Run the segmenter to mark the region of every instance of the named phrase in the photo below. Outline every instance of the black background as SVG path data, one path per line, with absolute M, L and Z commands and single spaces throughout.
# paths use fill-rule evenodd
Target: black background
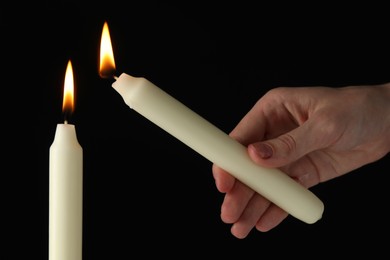
M 111 2 L 87 5 L 75 3 L 12 5 L 0 9 L 2 60 L 2 110 L 4 182 L 4 226 L 11 229 L 6 238 L 7 248 L 12 248 L 13 259 L 21 259 L 27 253 L 30 259 L 47 259 L 48 241 L 48 156 L 57 123 L 62 123 L 62 92 L 67 60 L 72 60 L 75 79 L 76 109 L 70 121 L 76 125 L 77 136 L 84 152 L 84 259 L 125 259 L 138 256 L 189 257 L 203 256 L 257 258 L 282 255 L 312 258 L 318 256 L 357 256 L 364 253 L 388 255 L 386 237 L 388 233 L 388 186 L 385 178 L 389 157 L 311 189 L 326 204 L 323 218 L 314 224 L 308 225 L 290 217 L 268 233 L 252 232 L 242 241 L 230 235 L 230 226 L 220 220 L 220 207 L 223 197 L 215 187 L 211 172 L 211 163 L 128 107 L 111 85 L 113 80 L 99 78 L 98 72 L 100 36 L 104 20 L 109 24 L 118 75 L 123 72 L 148 79 L 223 130 L 228 133 L 264 93 L 277 86 L 340 86 L 384 83 L 390 80 L 389 68 L 390 49 L 388 20 L 380 8 L 347 8 L 323 6 L 316 7 L 248 5 L 227 4 L 219 5 Z

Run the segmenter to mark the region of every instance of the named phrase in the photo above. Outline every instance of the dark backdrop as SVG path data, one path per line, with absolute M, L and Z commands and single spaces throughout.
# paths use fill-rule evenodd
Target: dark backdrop
M 177 4 L 121 3 L 112 2 L 88 5 L 69 2 L 58 4 L 33 4 L 5 7 L 0 10 L 1 42 L 3 54 L 2 84 L 4 184 L 4 225 L 12 230 L 6 238 L 7 248 L 13 248 L 13 259 L 27 259 L 20 256 L 26 254 L 35 259 L 46 259 L 48 247 L 48 156 L 57 123 L 64 122 L 61 110 L 63 83 L 67 61 L 72 59 L 76 87 L 76 110 L 70 121 L 76 125 L 77 136 L 84 153 L 84 259 L 125 259 L 137 256 L 193 257 L 202 256 L 259 258 L 281 254 L 311 258 L 319 256 L 374 254 L 389 254 L 384 242 L 389 230 L 387 217 L 388 189 L 385 179 L 389 157 L 365 166 L 349 174 L 311 189 L 326 204 L 323 218 L 315 224 L 308 225 L 290 217 L 272 231 L 265 233 L 254 231 L 241 241 L 230 235 L 230 226 L 220 220 L 220 207 L 223 197 L 215 188 L 210 162 L 129 108 L 111 85 L 113 81 L 99 78 L 97 67 L 101 32 L 104 21 L 109 23 L 118 75 L 122 72 L 147 78 L 227 133 L 231 130 L 262 95 L 272 88 L 280 86 L 339 86 L 383 83 L 390 80 L 388 69 L 389 56 L 388 23 L 380 8 L 344 9 L 337 7 L 316 7 L 307 12 L 297 6 L 270 6 Z

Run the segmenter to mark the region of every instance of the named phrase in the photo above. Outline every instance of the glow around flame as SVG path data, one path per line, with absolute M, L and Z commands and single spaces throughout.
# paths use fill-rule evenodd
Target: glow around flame
M 106 21 L 103 26 L 102 34 L 101 38 L 100 55 L 100 62 L 99 73 L 102 78 L 104 78 L 113 77 L 116 68 L 114 58 L 110 35 L 108 25 Z
M 71 61 L 69 60 L 67 64 L 67 66 L 65 76 L 64 84 L 63 105 L 63 111 L 65 114 L 69 114 L 73 112 L 74 110 L 74 85 L 73 70 Z

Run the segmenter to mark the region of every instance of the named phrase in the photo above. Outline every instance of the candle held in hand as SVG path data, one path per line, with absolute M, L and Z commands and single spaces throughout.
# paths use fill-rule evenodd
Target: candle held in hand
M 324 206 L 321 200 L 310 191 L 279 170 L 261 167 L 253 162 L 250 158 L 245 147 L 238 142 L 152 83 L 145 78 L 135 77 L 122 73 L 111 86 L 122 96 L 127 105 L 152 122 L 172 135 L 210 161 L 227 171 L 240 181 L 284 210 L 291 215 L 309 224 L 314 223 L 322 217 Z M 102 38 L 102 46 L 111 48 L 107 24 L 104 24 Z M 107 68 L 101 67 L 100 75 L 105 78 L 115 69 L 111 67 Z M 101 47 L 101 62 L 107 59 L 107 52 Z M 115 63 L 112 60 L 111 65 Z
M 315 195 L 278 169 L 263 168 L 255 164 L 248 155 L 246 148 L 241 144 L 216 127 L 146 79 L 133 77 L 123 73 L 111 86 L 123 97 L 127 105 L 166 131 L 209 160 L 233 175 L 242 182 L 280 207 L 293 216 L 307 223 L 313 223 L 320 219 L 324 208 L 323 204 Z
M 49 260 L 82 260 L 82 175 L 83 161 L 82 148 L 78 142 L 75 129 L 75 125 L 67 123 L 67 118 L 64 124 L 57 124 L 54 140 L 50 147 L 49 154 L 50 158 L 49 163 Z M 65 80 L 64 99 L 63 109 L 65 114 L 70 114 L 73 109 L 73 76 L 71 63 L 69 60 L 67 68 Z

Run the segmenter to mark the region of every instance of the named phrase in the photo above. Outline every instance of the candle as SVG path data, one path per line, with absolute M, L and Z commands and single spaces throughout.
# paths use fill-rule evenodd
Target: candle
M 65 120 L 64 124 L 57 124 L 54 140 L 50 147 L 49 154 L 50 157 L 49 164 L 49 260 L 82 260 L 82 183 L 83 153 L 82 148 L 78 142 L 74 125 L 67 122 L 67 116 L 74 110 L 73 97 L 73 74 L 71 61 L 69 60 L 66 70 L 63 103 L 63 109 L 65 116 Z
M 254 163 L 250 158 L 245 147 L 183 104 L 145 78 L 132 76 L 122 73 L 111 86 L 122 96 L 125 103 L 131 108 L 188 146 L 213 163 L 224 169 L 236 178 L 296 218 L 308 224 L 314 223 L 322 217 L 324 206 L 321 200 L 310 191 L 278 169 L 264 168 Z M 115 70 L 115 65 L 107 23 L 105 23 L 102 31 L 100 58 L 100 76 L 104 78 L 110 77 Z

